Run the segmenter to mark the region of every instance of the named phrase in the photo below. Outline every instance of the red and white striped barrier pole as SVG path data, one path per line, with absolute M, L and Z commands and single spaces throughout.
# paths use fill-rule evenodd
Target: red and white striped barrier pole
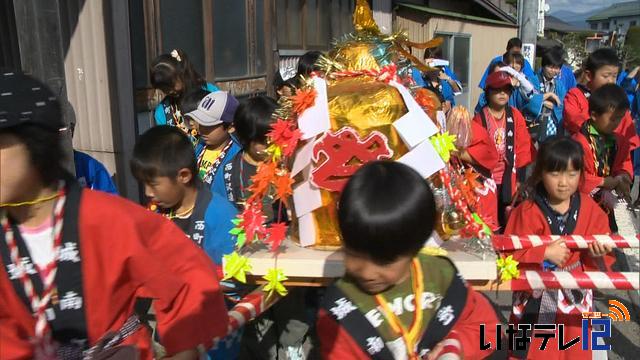
M 256 289 L 241 299 L 233 308 L 228 311 L 229 323 L 228 325 L 227 336 L 232 334 L 238 330 L 247 323 L 255 319 L 268 309 L 281 298 L 275 294 L 273 298 L 267 300 L 266 295 L 263 290 L 263 286 L 261 286 Z M 216 347 L 221 338 L 214 338 L 214 348 Z
M 629 290 L 636 290 L 640 289 L 640 278 L 637 272 L 569 272 L 541 271 L 527 270 L 520 272 L 520 277 L 510 281 L 509 286 L 512 291 L 531 290 L 558 289 L 606 289 Z
M 596 241 L 602 244 L 608 245 L 613 248 L 636 248 L 640 247 L 640 241 L 637 235 L 632 237 L 619 235 L 591 235 L 587 236 L 571 235 L 564 236 L 554 235 L 540 236 L 536 235 L 522 236 L 492 235 L 492 241 L 495 251 L 509 251 L 525 249 L 548 244 L 559 239 L 564 239 L 567 248 L 576 250 L 579 249 L 587 249 L 589 244 Z

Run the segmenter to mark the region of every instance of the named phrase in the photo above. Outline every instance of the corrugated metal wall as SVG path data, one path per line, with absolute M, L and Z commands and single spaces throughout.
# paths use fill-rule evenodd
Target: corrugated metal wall
M 68 0 L 64 3 L 68 10 L 67 15 L 79 12 L 78 23 L 71 37 L 68 51 L 65 60 L 65 77 L 67 88 L 68 98 L 75 111 L 76 127 L 73 143 L 75 149 L 88 153 L 96 158 L 104 164 L 112 175 L 116 170 L 112 130 L 112 117 L 108 70 L 104 15 L 104 0 Z
M 482 90 L 477 86 L 487 66 L 495 56 L 503 54 L 508 40 L 517 35 L 517 28 L 472 22 L 465 22 L 449 18 L 421 16 L 422 22 L 416 19 L 409 19 L 402 16 L 396 16 L 396 22 L 395 26 L 399 29 L 405 29 L 408 33 L 409 39 L 416 42 L 422 42 L 430 40 L 436 32 L 462 33 L 471 35 L 470 83 L 471 97 L 470 106 L 474 107 Z M 423 50 L 413 49 L 414 54 L 422 59 Z

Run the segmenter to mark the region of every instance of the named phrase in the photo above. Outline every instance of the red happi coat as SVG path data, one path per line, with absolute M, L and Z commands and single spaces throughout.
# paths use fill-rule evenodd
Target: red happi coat
M 162 343 L 169 354 L 195 348 L 200 345 L 211 347 L 213 338 L 226 336 L 228 316 L 213 265 L 209 258 L 170 221 L 124 199 L 97 191 L 83 190 L 80 200 L 78 222 L 85 318 L 89 345 L 93 346 L 106 332 L 118 330 L 134 312 L 134 305 L 137 297 L 152 298 Z M 35 319 L 15 290 L 5 270 L 6 266 L 0 261 L 0 359 L 33 359 L 33 349 L 29 341 L 34 335 Z M 140 359 L 151 359 L 150 334 L 143 326 L 122 343 L 135 344 L 140 351 Z
M 583 157 L 584 161 L 584 180 L 581 185 L 580 190 L 585 193 L 590 194 L 603 183 L 603 178 L 598 176 L 595 166 L 595 159 L 589 141 L 582 133 L 578 132 L 571 137 L 578 142 L 582 146 L 584 153 Z M 613 162 L 610 167 L 610 176 L 616 176 L 625 173 L 629 175 L 630 179 L 633 179 L 633 166 L 631 160 L 630 150 L 630 145 L 627 139 L 618 134 L 614 134 L 616 138 L 617 150 Z
M 514 209 L 511 214 L 504 235 L 553 235 L 544 214 L 535 202 L 527 200 Z M 577 221 L 573 235 L 592 235 L 609 234 L 610 230 L 607 216 L 594 200 L 586 194 L 580 194 L 580 205 Z M 563 304 L 564 309 L 559 308 L 556 312 L 556 324 L 565 324 L 565 343 L 579 336 L 583 340 L 581 330 L 582 311 L 593 311 L 592 302 L 592 291 L 589 290 L 581 306 L 574 306 Z M 549 340 L 545 350 L 539 350 L 543 338 L 532 338 L 527 359 L 591 359 L 591 351 L 583 351 L 579 343 L 564 351 L 558 351 L 558 336 Z M 563 267 L 580 262 L 582 264 L 574 271 L 606 271 L 615 260 L 611 254 L 603 257 L 604 263 L 600 265 L 598 260 L 591 257 L 586 249 L 581 251 L 573 251 Z M 510 254 L 519 262 L 518 268 L 522 270 L 543 270 L 544 254 L 547 246 L 543 245 L 529 249 L 514 251 Z M 532 292 L 514 293 L 515 301 L 509 323 L 518 323 L 528 299 L 532 296 Z
M 582 126 L 585 121 L 590 118 L 588 98 L 584 95 L 582 90 L 577 87 L 568 91 L 564 99 L 563 122 L 565 129 L 571 134 L 579 133 Z M 634 123 L 629 111 L 627 111 L 618 127 L 616 128 L 615 133 L 626 139 L 630 145 L 630 151 L 640 146 L 640 138 L 638 137 Z
M 479 194 L 479 199 L 478 212 L 483 219 L 489 219 L 490 225 L 494 230 L 498 228 L 498 195 L 496 192 L 496 179 L 491 179 L 491 170 L 499 163 L 499 155 L 494 142 L 491 138 L 486 128 L 482 125 L 482 121 L 480 115 L 476 114 L 472 122 L 472 136 L 470 145 L 466 149 L 475 162 L 474 166 L 483 174 L 489 175 L 489 179 L 485 180 L 485 187 Z M 524 167 L 531 163 L 535 156 L 536 152 L 527 129 L 525 120 L 521 113 L 516 109 L 512 107 L 515 133 L 514 137 L 515 151 L 514 150 L 515 162 L 514 169 Z M 516 175 L 514 171 L 511 175 L 512 189 L 512 196 L 517 192 Z
M 452 351 L 462 354 L 465 359 L 482 359 L 488 357 L 494 351 L 497 341 L 495 329 L 499 321 L 495 311 L 487 299 L 470 286 L 465 284 L 467 289 L 465 304 L 455 324 L 447 334 L 438 342 L 445 346 L 440 354 Z M 359 334 L 352 334 L 321 305 L 316 325 L 322 359 L 338 359 L 342 360 L 371 359 L 371 357 L 356 340 Z M 480 324 L 485 324 L 484 337 L 485 343 L 492 343 L 492 348 L 485 350 L 480 350 Z M 437 269 L 427 267 L 423 270 L 436 273 Z M 431 291 L 436 291 L 440 283 L 436 281 Z M 440 293 L 446 296 L 449 290 Z M 428 336 L 425 329 L 422 336 Z M 445 301 L 440 297 L 438 302 Z M 353 311 L 361 311 L 355 307 Z M 362 327 L 356 330 L 361 331 Z

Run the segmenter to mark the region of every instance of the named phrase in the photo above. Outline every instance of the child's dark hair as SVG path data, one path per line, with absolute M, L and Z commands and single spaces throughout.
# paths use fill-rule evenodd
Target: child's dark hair
M 536 161 L 533 172 L 529 179 L 525 188 L 528 197 L 533 197 L 542 185 L 542 177 L 544 172 L 565 171 L 571 166 L 574 170 L 578 171 L 582 174 L 584 168 L 583 151 L 582 146 L 574 140 L 565 136 L 555 136 L 550 138 L 542 144 L 538 152 Z
M 300 57 L 298 64 L 297 76 L 308 76 L 314 71 L 320 70 L 316 63 L 322 54 L 320 51 L 309 51 Z
M 184 51 L 177 49 L 170 54 L 162 54 L 155 58 L 151 64 L 150 73 L 150 80 L 153 87 L 162 91 L 168 95 L 173 89 L 177 80 L 181 81 L 184 87 L 182 92 L 178 94 L 178 98 L 194 89 L 202 88 L 206 83 L 203 77 L 197 72 Z
M 174 181 L 180 170 L 185 168 L 191 171 L 193 176 L 192 184 L 197 176 L 197 167 L 194 153 L 193 146 L 188 138 L 182 131 L 175 127 L 169 126 L 158 126 L 152 128 L 144 133 L 135 144 L 132 158 L 130 162 L 131 171 L 137 180 L 144 183 L 148 183 L 157 177 L 169 177 Z
M 443 57 L 443 53 L 442 48 L 443 47 L 439 46 L 438 47 L 430 48 L 425 50 L 424 55 L 424 59 L 433 58 L 438 59 L 442 59 Z
M 266 136 L 270 129 L 273 122 L 272 116 L 278 105 L 276 101 L 270 97 L 262 95 L 243 100 L 239 105 L 235 113 L 233 123 L 236 135 L 243 148 L 247 148 L 252 141 L 262 142 L 266 142 Z
M 515 47 L 522 48 L 522 41 L 520 38 L 516 37 L 509 39 L 507 45 L 506 49 L 507 51 L 508 52 Z
M 611 48 L 602 48 L 597 50 L 590 54 L 586 60 L 584 65 L 584 69 L 594 75 L 596 71 L 605 66 L 613 66 L 620 67 L 620 62 L 618 56 L 615 50 Z
M 506 67 L 508 66 L 505 62 L 501 61 L 497 61 L 492 63 L 491 62 L 490 69 L 489 74 L 490 74 L 496 71 L 500 68 Z
M 543 54 L 541 59 L 541 63 L 542 67 L 548 66 L 559 67 L 563 66 L 564 60 L 564 54 L 562 48 L 559 47 L 555 47 L 550 49 Z
M 628 110 L 630 106 L 628 99 L 624 90 L 619 86 L 615 84 L 606 84 L 592 92 L 589 98 L 589 111 L 599 115 L 603 114 L 611 110 L 615 112 L 619 112 Z
M 345 248 L 364 255 L 381 264 L 389 263 L 401 256 L 415 256 L 423 246 L 433 231 L 436 215 L 434 196 L 428 184 L 416 171 L 404 164 L 392 161 L 374 161 L 363 166 L 350 178 L 341 195 L 338 207 L 339 224 Z
M 521 65 L 521 67 L 524 67 L 525 60 L 523 55 L 519 53 L 507 53 L 504 57 L 504 61 L 509 65 L 513 63 L 516 63 Z
M 180 107 L 183 114 L 184 115 L 197 109 L 198 106 L 201 100 L 211 92 L 201 88 L 197 88 L 199 89 L 194 89 L 184 95 L 180 103 Z
M 15 136 L 20 142 L 24 144 L 29 153 L 29 157 L 33 165 L 38 173 L 43 184 L 48 187 L 57 186 L 57 182 L 62 179 L 66 178 L 67 173 L 63 165 L 65 154 L 62 143 L 62 137 L 60 131 L 51 130 L 35 124 L 25 122 L 25 123 L 3 129 L 0 129 L 0 133 L 9 134 Z

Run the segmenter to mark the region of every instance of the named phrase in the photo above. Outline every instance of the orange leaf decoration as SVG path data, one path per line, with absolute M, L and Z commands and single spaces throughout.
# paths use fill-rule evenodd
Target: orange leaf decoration
M 248 190 L 252 193 L 248 201 L 251 201 L 257 198 L 261 198 L 265 196 L 269 189 L 270 184 L 275 180 L 277 168 L 277 164 L 273 162 L 268 162 L 259 164 L 255 175 L 251 177 L 252 184 L 249 186 Z
M 290 177 L 289 172 L 285 171 L 284 170 L 283 174 L 277 176 L 274 183 L 276 192 L 275 199 L 286 200 L 286 198 L 292 194 L 292 185 L 295 181 Z
M 265 240 L 266 243 L 270 244 L 270 251 L 275 252 L 279 248 L 282 241 L 286 238 L 287 226 L 285 223 L 277 222 L 279 223 L 273 223 L 267 230 L 267 237 Z
M 456 176 L 455 182 L 462 195 L 466 201 L 469 206 L 475 206 L 477 202 L 477 196 L 474 191 L 474 188 L 469 186 L 469 182 L 465 181 L 465 177 L 460 176 Z
M 316 90 L 313 87 L 308 89 L 301 89 L 297 91 L 295 95 L 292 96 L 293 107 L 293 111 L 298 115 L 299 115 L 303 112 L 310 107 L 314 105 L 317 94 Z
M 271 131 L 266 135 L 270 138 L 271 142 L 277 145 L 282 149 L 285 156 L 291 156 L 295 151 L 297 144 L 301 137 L 301 133 L 292 122 L 280 119 L 278 119 L 275 123 L 271 125 Z
M 470 168 L 466 168 L 464 176 L 468 186 L 472 189 L 476 189 L 484 186 L 478 181 L 479 176 L 481 176 L 477 172 Z
M 436 119 L 437 111 L 442 107 L 436 95 L 432 92 L 424 88 L 420 88 L 415 91 L 415 95 L 414 97 L 416 101 L 425 111 L 429 116 L 433 122 L 437 124 L 437 117 Z

